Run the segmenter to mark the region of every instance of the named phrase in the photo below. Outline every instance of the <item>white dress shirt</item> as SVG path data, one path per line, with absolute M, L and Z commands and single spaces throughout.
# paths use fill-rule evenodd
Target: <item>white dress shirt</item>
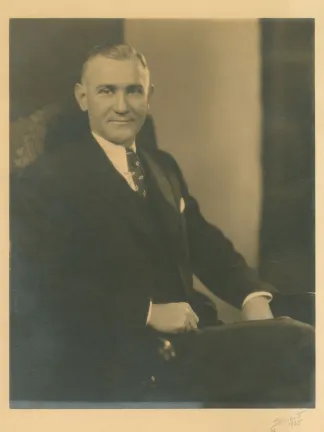
M 108 141 L 102 137 L 93 132 L 92 133 L 95 139 L 101 147 L 110 161 L 111 161 L 115 168 L 126 180 L 131 188 L 135 191 L 135 184 L 134 184 L 131 172 L 129 170 L 127 159 L 126 150 L 123 146 L 114 144 Z M 267 298 L 269 302 L 272 300 L 272 294 L 264 291 L 250 293 L 245 299 L 242 304 L 242 307 L 250 300 L 256 297 L 260 297 L 261 296 Z M 152 307 L 152 301 L 150 304 L 146 323 L 148 323 L 150 318 Z M 136 145 L 134 141 L 130 147 L 136 154 Z
M 93 132 L 92 133 L 95 139 L 99 144 L 107 156 L 114 166 L 117 171 L 125 178 L 131 188 L 135 191 L 135 184 L 134 184 L 131 172 L 129 170 L 126 152 L 126 148 L 120 145 L 117 145 L 110 142 Z M 136 145 L 134 141 L 130 147 L 136 154 Z

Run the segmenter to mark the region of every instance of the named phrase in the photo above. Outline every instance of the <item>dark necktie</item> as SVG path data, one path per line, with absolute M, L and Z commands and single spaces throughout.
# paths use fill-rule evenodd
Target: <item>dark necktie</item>
M 145 176 L 143 168 L 139 159 L 134 151 L 130 149 L 127 149 L 126 152 L 129 171 L 130 171 L 132 176 L 135 187 L 136 192 L 142 197 L 146 197 L 147 191 L 145 183 Z

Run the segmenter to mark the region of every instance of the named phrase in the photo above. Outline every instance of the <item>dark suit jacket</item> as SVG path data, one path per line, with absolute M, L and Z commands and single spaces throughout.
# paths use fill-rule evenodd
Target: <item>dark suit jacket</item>
M 150 152 L 139 149 L 140 156 L 150 176 L 150 195 L 161 221 L 166 249 L 161 249 L 137 204 L 137 197 L 112 165 L 90 133 L 86 133 L 83 139 L 54 148 L 45 153 L 11 184 L 11 399 L 55 400 L 110 400 L 135 399 L 148 378 L 156 373 L 160 366 L 157 334 L 145 326 L 150 302 L 187 301 L 199 309 L 192 283 L 193 272 L 212 292 L 238 308 L 247 294 L 266 288 L 221 232 L 204 219 L 195 200 L 189 193 L 181 173 L 174 159 L 167 153 L 157 150 Z M 186 203 L 185 212 L 180 212 L 180 198 Z M 166 264 L 165 255 L 170 258 Z

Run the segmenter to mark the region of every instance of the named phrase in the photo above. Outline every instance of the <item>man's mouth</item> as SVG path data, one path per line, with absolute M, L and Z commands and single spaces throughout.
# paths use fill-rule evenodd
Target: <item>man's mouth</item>
M 108 122 L 113 123 L 122 124 L 129 123 L 133 121 L 132 119 L 125 119 L 121 120 L 111 120 Z

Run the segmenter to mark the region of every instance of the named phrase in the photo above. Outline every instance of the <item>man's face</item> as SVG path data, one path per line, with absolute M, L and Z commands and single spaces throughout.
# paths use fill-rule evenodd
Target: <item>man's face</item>
M 151 90 L 148 71 L 144 69 L 139 60 L 135 58 L 130 60 L 116 60 L 103 57 L 105 56 L 98 55 L 90 60 L 86 66 L 81 85 L 77 84 L 75 91 L 76 97 L 80 106 L 83 111 L 88 111 L 89 120 L 92 131 L 109 141 L 118 145 L 127 146 L 131 145 L 142 126 L 146 117 Z

